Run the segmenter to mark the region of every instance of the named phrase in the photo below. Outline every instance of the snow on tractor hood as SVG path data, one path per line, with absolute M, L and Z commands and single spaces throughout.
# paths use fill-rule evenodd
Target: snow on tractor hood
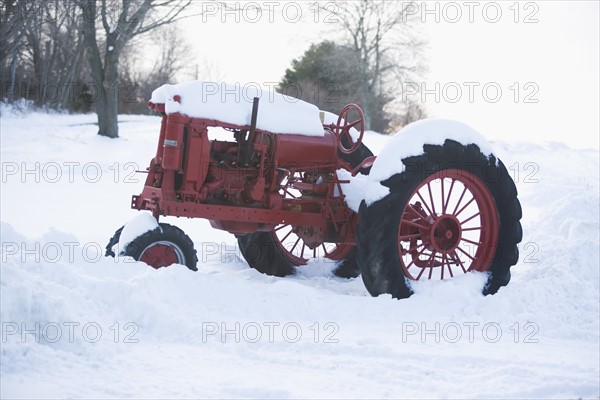
M 365 190 L 365 202 L 369 205 L 382 198 L 389 193 L 389 189 L 379 183 L 398 173 L 402 173 L 406 169 L 402 160 L 408 157 L 421 155 L 424 151 L 423 146 L 427 144 L 436 145 L 443 145 L 446 139 L 454 140 L 464 145 L 476 144 L 484 155 L 490 157 L 493 153 L 492 146 L 483 136 L 467 124 L 455 120 L 432 118 L 428 118 L 407 125 L 394 135 L 380 153 L 374 163 L 369 174 Z
M 227 123 L 243 126 L 250 125 L 254 97 L 260 97 L 257 121 L 257 129 L 274 133 L 307 135 L 308 136 L 324 136 L 324 129 L 319 114 L 319 109 L 314 105 L 292 97 L 273 92 L 260 89 L 257 85 L 249 85 L 231 84 L 203 81 L 191 81 L 174 85 L 166 84 L 154 90 L 150 101 L 155 104 L 165 104 L 165 110 L 167 114 L 179 113 L 194 118 L 212 119 Z

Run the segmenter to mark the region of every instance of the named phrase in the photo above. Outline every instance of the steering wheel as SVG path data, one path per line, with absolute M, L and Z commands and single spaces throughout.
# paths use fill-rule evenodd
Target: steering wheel
M 361 144 L 364 133 L 364 116 L 363 112 L 359 106 L 353 103 L 352 103 L 345 106 L 342 110 L 338 118 L 335 130 L 335 133 L 338 139 L 338 146 L 340 151 L 345 154 L 350 154 L 357 150 Z M 358 139 L 354 143 L 350 130 L 354 127 L 359 133 Z M 344 145 L 345 142 L 349 143 L 349 148 Z M 351 113 L 356 114 L 350 119 Z M 354 122 L 347 122 L 352 120 Z

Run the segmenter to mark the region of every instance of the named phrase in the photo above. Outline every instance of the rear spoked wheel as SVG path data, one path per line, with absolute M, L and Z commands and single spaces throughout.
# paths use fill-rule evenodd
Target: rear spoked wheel
M 432 174 L 422 181 L 413 192 L 404 208 L 398 226 L 398 256 L 405 276 L 411 280 L 447 278 L 470 271 L 487 271 L 491 266 L 498 237 L 498 215 L 493 198 L 481 180 L 474 175 L 460 169 L 448 169 Z
M 518 261 L 517 245 L 522 237 L 520 221 L 521 210 L 515 185 L 501 161 L 483 155 L 475 144 L 466 146 L 447 139 L 443 146 L 424 145 L 424 154 L 403 159 L 404 172 L 394 175 L 381 183 L 390 189 L 390 194 L 369 206 L 361 205 L 358 232 L 358 258 L 364 284 L 373 296 L 388 293 L 397 298 L 406 298 L 412 294 L 411 281 L 431 279 L 450 279 L 471 271 L 489 272 L 488 280 L 483 290 L 484 294 L 492 294 L 510 281 L 510 267 Z
M 357 260 L 357 251 L 356 246 L 342 243 L 324 242 L 309 246 L 302 238 L 298 230 L 304 228 L 283 224 L 276 226 L 272 232 L 259 232 L 238 236 L 238 242 L 241 253 L 251 267 L 265 274 L 277 276 L 286 276 L 294 273 L 294 267 L 305 265 L 311 259 L 332 261 L 337 264 L 333 271 L 336 276 L 347 278 L 355 278 L 361 273 Z M 338 155 L 353 167 L 357 167 L 364 159 L 373 156 L 372 152 L 363 144 L 359 143 L 356 149 L 349 153 L 344 153 L 340 150 Z M 296 198 L 301 197 L 303 193 L 291 187 L 289 179 L 304 179 L 299 172 L 282 180 L 280 193 L 286 198 Z M 347 146 L 351 146 L 349 139 L 345 138 L 343 143 Z M 359 172 L 368 173 L 369 167 Z
M 283 277 L 294 273 L 294 267 L 305 265 L 311 260 L 330 260 L 338 263 L 334 272 L 339 276 L 346 277 L 348 267 L 343 268 L 348 258 L 355 262 L 354 245 L 330 243 L 323 243 L 310 248 L 303 239 L 294 232 L 297 228 L 290 225 L 280 225 L 270 232 L 260 232 L 239 236 L 238 243 L 242 254 L 251 267 L 265 274 Z

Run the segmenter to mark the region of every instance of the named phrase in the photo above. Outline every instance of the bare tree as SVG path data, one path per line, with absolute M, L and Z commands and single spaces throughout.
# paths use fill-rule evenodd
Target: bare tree
M 78 79 L 81 73 L 83 56 L 85 50 L 81 32 L 81 12 L 75 3 L 58 0 L 40 2 L 36 1 L 5 1 L 0 4 L 2 15 L 0 50 L 1 67 L 3 74 L 3 85 L 7 82 L 4 76 L 9 75 L 7 97 L 10 102 L 14 96 L 33 99 L 37 105 L 51 104 L 57 107 L 66 107 L 74 98 L 72 83 Z M 20 93 L 14 92 L 17 85 Z
M 113 138 L 118 137 L 118 126 L 117 119 L 118 109 L 119 59 L 123 50 L 128 42 L 133 38 L 175 21 L 183 16 L 182 12 L 190 5 L 191 0 L 180 1 L 152 0 L 79 0 L 79 5 L 83 13 L 83 34 L 87 55 L 96 92 L 96 111 L 98 116 L 99 134 Z
M 65 107 L 72 98 L 72 84 L 81 71 L 83 58 L 85 50 L 81 28 L 82 19 L 77 6 L 71 2 L 56 0 L 43 2 L 31 2 L 34 6 L 24 24 L 24 28 L 27 45 L 25 53 L 33 66 L 35 78 L 36 94 L 35 98 L 36 104 L 51 103 L 59 107 Z
M 339 8 L 337 15 L 358 60 L 359 70 L 359 82 L 365 116 L 365 124 L 367 129 L 371 129 L 371 111 L 373 102 L 376 101 L 374 94 L 380 99 L 387 94 L 390 99 L 395 97 L 393 92 L 399 89 L 400 83 L 406 80 L 415 79 L 424 72 L 425 68 L 421 51 L 426 41 L 412 27 L 412 18 L 414 3 L 410 2 L 375 0 L 352 0 L 337 2 Z
M 0 62 L 3 72 L 8 71 L 9 77 L 7 95 L 9 103 L 13 101 L 15 87 L 17 63 L 22 47 L 25 34 L 25 27 L 24 23 L 31 11 L 31 5 L 24 2 L 15 2 L 11 0 L 1 0 L 0 5 Z M 8 64 L 8 68 L 4 68 Z
M 163 26 L 153 31 L 152 41 L 145 40 L 138 38 L 131 40 L 122 52 L 120 59 L 119 77 L 122 84 L 121 91 L 123 100 L 119 102 L 119 113 L 149 113 L 146 102 L 150 97 L 153 90 L 165 83 L 171 83 L 184 77 L 190 77 L 193 73 L 193 55 L 191 47 L 180 29 L 174 24 Z M 147 65 L 150 60 L 152 65 Z M 149 53 L 153 57 L 148 57 Z

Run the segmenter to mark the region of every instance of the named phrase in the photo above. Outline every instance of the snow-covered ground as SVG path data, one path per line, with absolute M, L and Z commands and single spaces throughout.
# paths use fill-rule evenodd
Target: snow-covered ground
M 133 171 L 145 169 L 155 149 L 160 118 L 122 115 L 119 140 L 97 137 L 94 115 L 9 114 L 4 110 L 0 123 L 2 179 L 1 202 L 2 265 L 0 272 L 2 338 L 0 396 L 4 398 L 126 398 L 248 397 L 257 398 L 596 398 L 600 397 L 599 302 L 599 150 L 577 150 L 558 143 L 493 143 L 495 150 L 514 174 L 522 201 L 524 236 L 519 263 L 513 269 L 513 281 L 494 296 L 484 297 L 479 293 L 483 277 L 474 273 L 448 281 L 419 283 L 413 297 L 399 301 L 386 296 L 370 298 L 360 278 L 349 280 L 333 277 L 330 262 L 311 263 L 293 277 L 275 278 L 259 274 L 244 263 L 230 234 L 212 229 L 206 221 L 164 218 L 190 234 L 200 255 L 199 271 L 194 273 L 179 265 L 157 271 L 129 259 L 102 258 L 103 248 L 115 229 L 137 214 L 129 208 L 130 196 L 140 192 L 144 176 Z M 389 137 L 367 132 L 365 142 L 378 154 Z

